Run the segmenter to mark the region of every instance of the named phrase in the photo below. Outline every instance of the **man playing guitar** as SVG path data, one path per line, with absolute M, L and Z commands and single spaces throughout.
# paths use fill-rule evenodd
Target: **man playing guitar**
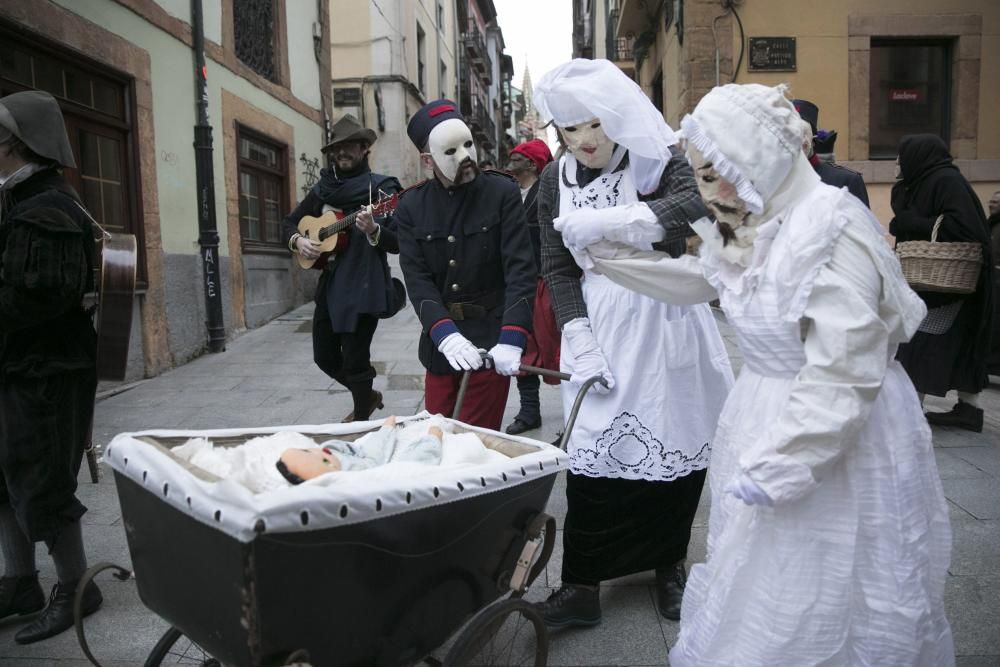
M 314 361 L 320 369 L 350 391 L 353 399 L 353 410 L 343 421 L 365 420 L 382 405 L 382 394 L 372 389 L 376 372 L 370 361 L 370 346 L 380 317 L 392 315 L 397 308 L 397 299 L 385 253 L 398 253 L 398 244 L 392 221 L 386 217 L 373 217 L 366 207 L 381 195 L 389 195 L 403 190 L 395 177 L 372 173 L 368 164 L 369 149 L 378 137 L 373 130 L 364 127 L 352 115 L 346 115 L 334 125 L 332 141 L 321 149 L 331 165 L 321 171 L 320 180 L 283 222 L 284 238 L 290 250 L 323 271 L 317 286 L 312 330 Z M 332 209 L 340 217 L 357 213 L 354 224 L 342 232 L 347 235 L 332 253 L 321 255 L 320 243 L 299 233 L 299 223 L 306 216 L 318 217 Z

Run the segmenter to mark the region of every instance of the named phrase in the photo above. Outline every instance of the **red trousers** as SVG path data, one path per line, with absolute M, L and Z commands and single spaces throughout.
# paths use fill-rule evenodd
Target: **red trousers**
M 492 369 L 472 372 L 458 419 L 464 423 L 494 430 L 500 429 L 510 386 L 510 378 L 499 374 Z M 425 379 L 425 409 L 431 413 L 451 418 L 457 398 L 462 374 L 438 374 L 427 372 Z

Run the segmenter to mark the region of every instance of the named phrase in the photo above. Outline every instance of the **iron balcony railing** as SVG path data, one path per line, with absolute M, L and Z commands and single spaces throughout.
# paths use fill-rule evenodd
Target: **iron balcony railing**
M 492 82 L 492 60 L 489 55 L 483 35 L 473 18 L 468 18 L 466 29 L 462 34 L 462 41 L 470 62 L 479 74 L 484 83 L 488 85 Z

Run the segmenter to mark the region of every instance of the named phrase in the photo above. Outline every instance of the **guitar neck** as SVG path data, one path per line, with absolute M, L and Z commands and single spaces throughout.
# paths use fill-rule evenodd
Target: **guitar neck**
M 324 226 L 320 231 L 319 236 L 320 240 L 326 239 L 347 229 L 354 224 L 357 216 L 360 211 L 357 211 L 344 217 L 329 225 Z

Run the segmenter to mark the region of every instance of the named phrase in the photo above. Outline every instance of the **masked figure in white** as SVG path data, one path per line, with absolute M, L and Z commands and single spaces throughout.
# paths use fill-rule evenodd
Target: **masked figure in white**
M 694 225 L 703 240 L 700 259 L 595 260 L 601 270 L 660 299 L 687 303 L 716 294 L 735 333 L 745 364 L 720 420 L 708 476 L 712 495 L 707 563 L 693 566 L 684 597 L 680 637 L 670 653 L 671 666 L 953 666 L 953 638 L 944 614 L 943 593 L 951 542 L 948 515 L 928 430 L 914 387 L 895 357 L 897 346 L 911 337 L 926 313 L 922 301 L 910 290 L 873 214 L 845 190 L 822 184 L 801 150 L 801 121 L 781 87 L 727 85 L 710 92 L 681 124 L 700 189 L 719 222 L 700 221 Z
M 607 382 L 589 394 L 567 444 L 572 466 L 567 483 L 568 511 L 564 527 L 563 586 L 541 605 L 548 626 L 593 625 L 600 621 L 599 582 L 636 572 L 656 570 L 659 612 L 669 619 L 679 618 L 690 530 L 705 478 L 716 422 L 733 379 L 727 355 L 709 306 L 670 306 L 618 285 L 595 272 L 585 248 L 598 248 L 607 256 L 651 255 L 653 244 L 675 255 L 684 253 L 686 237 L 693 235 L 689 223 L 705 214 L 692 173 L 669 127 L 635 83 L 608 61 L 574 60 L 546 74 L 534 90 L 534 101 L 544 120 L 553 120 L 568 151 L 543 171 L 539 192 L 539 222 L 542 237 L 541 268 L 562 333 L 561 366 L 574 379 L 562 387 L 567 412 L 583 380 L 600 374 Z

